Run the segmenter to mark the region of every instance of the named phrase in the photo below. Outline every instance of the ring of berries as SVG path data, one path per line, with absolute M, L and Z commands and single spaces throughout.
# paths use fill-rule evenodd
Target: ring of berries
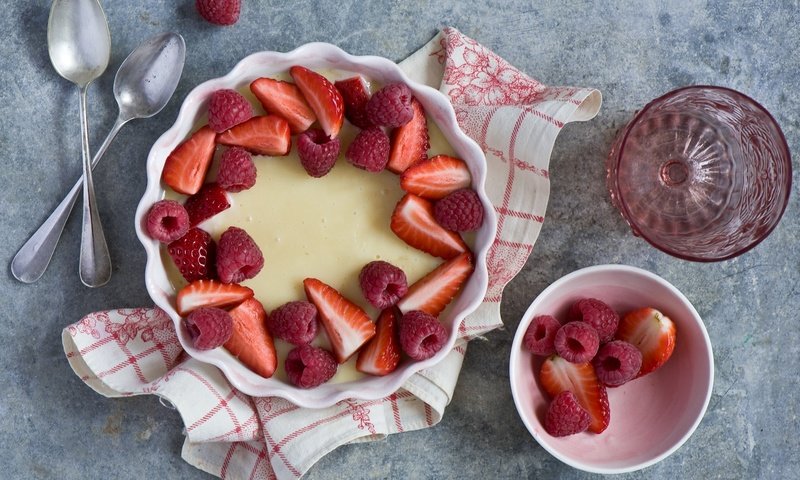
M 424 108 L 407 84 L 388 84 L 371 95 L 369 85 L 360 75 L 333 82 L 302 65 L 289 68 L 291 81 L 262 77 L 250 82 L 249 89 L 264 109 L 260 113 L 240 91 L 223 89 L 212 93 L 208 103 L 208 124 L 196 131 L 168 155 L 162 173 L 162 183 L 188 198 L 182 204 L 173 200 L 155 203 L 146 222 L 150 237 L 168 244 L 168 252 L 188 284 L 177 293 L 176 306 L 197 348 L 225 348 L 249 369 L 263 377 L 270 378 L 279 364 L 274 341 L 296 345 L 283 360 L 289 381 L 299 388 L 312 388 L 332 379 L 340 364 L 357 355 L 357 370 L 370 375 L 388 375 L 404 362 L 424 360 L 436 355 L 448 341 L 448 332 L 437 318 L 457 295 L 474 270 L 473 255 L 459 232 L 477 229 L 483 221 L 483 205 L 473 189 L 470 170 L 462 160 L 444 154 L 428 158 L 430 139 Z M 379 176 L 386 170 L 398 175 L 397 182 L 407 194 L 399 200 L 390 220 L 391 231 L 409 246 L 443 259 L 439 266 L 410 285 L 403 270 L 385 261 L 372 261 L 362 268 L 358 280 L 364 301 L 381 311 L 376 322 L 361 306 L 321 280 L 310 277 L 302 281 L 306 298 L 293 300 L 268 313 L 252 289 L 238 284 L 258 275 L 269 261 L 269 251 L 262 252 L 255 239 L 239 226 L 229 226 L 216 240 L 206 229 L 219 227 L 209 220 L 235 206 L 238 193 L 255 186 L 262 156 L 285 156 L 295 143 L 301 168 L 311 177 L 324 177 L 334 168 L 357 168 Z M 212 23 L 229 24 L 237 20 L 240 6 L 237 0 L 197 0 L 198 11 Z M 227 318 L 227 331 L 212 330 L 208 318 Z M 330 351 L 316 347 L 320 329 L 327 335 Z M 339 136 L 345 119 L 358 131 L 353 135 Z

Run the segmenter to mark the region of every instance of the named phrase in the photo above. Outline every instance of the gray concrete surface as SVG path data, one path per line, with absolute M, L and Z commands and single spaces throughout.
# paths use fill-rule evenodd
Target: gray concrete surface
M 601 263 L 623 263 L 650 269 L 672 282 L 688 296 L 705 320 L 715 348 L 716 381 L 709 410 L 693 437 L 671 457 L 645 470 L 621 478 L 796 478 L 800 470 L 798 405 L 800 270 L 798 195 L 793 196 L 782 223 L 764 243 L 738 259 L 712 264 L 689 263 L 666 256 L 633 236 L 606 198 L 603 161 L 615 131 L 645 102 L 670 89 L 687 84 L 719 84 L 744 91 L 763 103 L 778 119 L 795 154 L 800 146 L 800 102 L 794 93 L 800 68 L 800 8 L 795 1 L 692 2 L 466 1 L 284 2 L 246 0 L 241 20 L 234 28 L 214 28 L 196 16 L 192 0 L 131 2 L 105 0 L 113 41 L 111 66 L 90 91 L 90 144 L 96 149 L 117 115 L 111 90 L 114 72 L 129 51 L 149 35 L 171 29 L 183 34 L 188 45 L 186 68 L 174 99 L 158 117 L 133 122 L 123 130 L 94 176 L 116 274 L 106 287 L 90 291 L 78 281 L 79 215 L 73 215 L 49 270 L 36 285 L 20 285 L 7 270 L 0 278 L 0 461 L 2 478 L 207 478 L 180 459 L 181 419 L 152 397 L 106 400 L 84 386 L 68 367 L 60 345 L 60 329 L 89 312 L 112 307 L 150 305 L 143 283 L 144 253 L 133 232 L 134 209 L 145 185 L 144 162 L 151 143 L 174 122 L 181 100 L 197 83 L 226 73 L 241 57 L 261 49 L 288 50 L 309 41 L 329 41 L 357 54 L 377 54 L 399 61 L 429 40 L 441 26 L 455 26 L 543 82 L 597 87 L 604 93 L 604 108 L 593 122 L 569 125 L 559 138 L 552 159 L 552 195 L 541 237 L 522 274 L 507 289 L 502 309 L 507 329 L 489 334 L 487 342 L 476 342 L 469 350 L 459 387 L 442 423 L 430 430 L 393 436 L 379 443 L 342 447 L 324 458 L 310 472 L 307 478 L 590 478 L 554 459 L 531 439 L 515 412 L 508 386 L 507 359 L 515 328 L 528 303 L 551 282 L 574 269 Z M 63 196 L 79 173 L 78 91 L 55 74 L 47 57 L 46 30 L 49 1 L 6 2 L 0 22 L 0 158 L 2 162 L 0 257 L 5 264 Z

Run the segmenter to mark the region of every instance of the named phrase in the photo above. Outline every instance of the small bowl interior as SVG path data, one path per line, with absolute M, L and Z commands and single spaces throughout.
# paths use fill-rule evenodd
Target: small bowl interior
M 395 391 L 413 374 L 438 363 L 452 349 L 458 334 L 457 325 L 480 304 L 485 294 L 488 282 L 486 255 L 494 239 L 496 219 L 483 187 L 486 175 L 485 157 L 479 147 L 459 129 L 452 108 L 444 95 L 432 88 L 413 82 L 405 76 L 396 64 L 384 58 L 371 56 L 355 57 L 330 44 L 316 43 L 305 45 L 290 52 L 259 52 L 243 59 L 226 76 L 206 81 L 190 92 L 183 104 L 176 123 L 156 141 L 148 157 L 148 185 L 137 210 L 136 223 L 137 233 L 147 253 L 146 286 L 155 303 L 173 318 L 181 345 L 194 358 L 217 366 L 232 384 L 244 393 L 256 396 L 280 396 L 302 407 L 323 408 L 347 398 L 371 400 L 381 398 Z M 194 348 L 175 308 L 175 292 L 164 267 L 159 244 L 144 232 L 144 216 L 152 204 L 165 195 L 159 178 L 168 154 L 195 129 L 203 119 L 208 97 L 218 89 L 243 87 L 258 77 L 284 74 L 292 65 L 302 65 L 315 70 L 339 70 L 358 73 L 381 83 L 406 82 L 452 147 L 470 167 L 474 187 L 483 202 L 486 215 L 484 223 L 475 236 L 475 271 L 463 288 L 461 294 L 439 318 L 449 333 L 448 343 L 433 358 L 418 362 L 405 362 L 393 373 L 383 377 L 366 376 L 360 379 L 341 383 L 327 383 L 313 389 L 303 390 L 275 378 L 266 379 L 255 374 L 223 349 L 201 351 Z
M 517 409 L 528 430 L 546 450 L 562 461 L 576 468 L 597 473 L 621 473 L 640 469 L 657 462 L 670 454 L 686 441 L 701 420 L 709 401 L 713 382 L 713 359 L 709 337 L 699 316 L 687 299 L 675 288 L 656 275 L 631 267 L 611 265 L 583 269 L 566 276 L 552 284 L 535 299 L 520 323 L 513 342 L 510 363 L 510 381 Z M 584 433 L 560 438 L 549 435 L 544 429 L 543 421 L 550 399 L 538 384 L 538 373 L 544 358 L 533 355 L 522 347 L 522 338 L 532 318 L 538 315 L 550 314 L 563 321 L 569 307 L 574 301 L 587 297 L 600 298 L 621 314 L 636 308 L 651 306 L 660 310 L 675 322 L 677 329 L 676 347 L 670 360 L 657 371 L 619 387 L 607 389 L 611 410 L 611 424 L 602 434 Z

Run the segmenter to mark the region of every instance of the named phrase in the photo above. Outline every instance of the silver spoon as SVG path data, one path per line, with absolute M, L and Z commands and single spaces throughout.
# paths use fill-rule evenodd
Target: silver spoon
M 185 44 L 183 38 L 175 33 L 162 33 L 147 40 L 140 45 L 124 60 L 116 74 L 113 89 L 119 109 L 119 114 L 111 130 L 102 145 L 95 154 L 92 164 L 94 168 L 122 127 L 132 119 L 152 117 L 162 110 L 174 93 L 182 73 L 185 57 Z M 83 183 L 81 178 L 75 184 L 63 200 L 40 227 L 20 249 L 12 261 L 11 270 L 15 278 L 26 283 L 33 283 L 42 276 L 52 257 L 67 220 L 73 208 Z
M 91 172 L 91 160 L 88 143 L 87 92 L 89 84 L 104 72 L 109 62 L 111 42 L 107 20 L 98 0 L 54 0 L 51 7 L 48 25 L 48 46 L 51 63 L 61 76 L 80 87 L 80 112 L 83 177 L 83 215 L 79 273 L 82 282 L 89 287 L 96 287 L 107 283 L 111 274 L 111 262 L 97 209 Z

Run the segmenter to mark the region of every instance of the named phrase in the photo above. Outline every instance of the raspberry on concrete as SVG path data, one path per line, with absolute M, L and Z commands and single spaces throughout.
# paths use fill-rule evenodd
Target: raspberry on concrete
M 241 0 L 196 0 L 196 8 L 198 12 L 204 19 L 213 24 L 225 26 L 235 24 L 239 19 L 241 8 Z
M 252 106 L 247 99 L 235 90 L 227 89 L 222 89 L 214 92 L 210 97 L 208 111 L 208 125 L 219 134 L 231 128 L 252 118 L 254 114 Z
M 469 188 L 464 188 L 451 193 L 435 203 L 434 210 L 434 216 L 438 223 L 449 230 L 460 232 L 471 231 L 478 229 L 483 222 L 484 210 L 479 197 L 475 191 Z
M 232 147 L 225 151 L 221 157 L 216 182 L 220 187 L 229 192 L 239 192 L 248 189 L 255 185 L 257 172 L 255 165 L 249 152 L 239 147 Z
M 263 254 L 252 238 L 248 235 L 246 231 L 237 227 L 229 227 L 220 237 L 217 252 L 217 272 L 219 280 L 225 283 L 239 283 L 255 276 L 262 270 L 264 263 Z
M 447 332 L 434 316 L 424 312 L 416 310 L 412 310 L 403 315 L 400 324 L 399 334 L 401 347 L 404 352 L 410 357 L 415 360 L 424 360 L 433 356 L 443 347 L 447 340 Z
M 230 339 L 232 332 L 232 319 L 229 313 L 222 309 L 214 307 L 201 307 L 190 312 L 184 320 L 184 324 L 193 342 L 195 348 L 202 350 L 208 350 L 216 348 L 222 345 Z
M 164 243 L 170 243 L 182 237 L 188 231 L 190 224 L 189 217 L 183 205 L 176 201 L 172 200 L 160 200 L 153 205 L 148 212 L 145 222 L 147 231 L 150 237 Z
M 380 309 L 384 309 L 393 305 L 408 292 L 408 288 L 407 279 L 405 273 L 399 268 L 385 261 L 373 261 L 364 266 L 359 275 L 359 280 L 362 292 L 370 304 Z
M 293 301 L 282 305 L 271 312 L 267 319 L 267 325 L 270 332 L 274 336 L 284 340 L 294 345 L 300 345 L 310 343 L 316 335 L 318 328 L 318 313 L 314 304 L 306 301 Z
M 554 343 L 556 335 L 561 327 L 560 322 L 552 316 L 548 315 L 541 315 L 533 318 L 524 335 L 523 340 L 524 347 L 535 355 L 548 356 L 556 352 Z
M 555 348 L 559 356 L 572 363 L 583 363 L 588 362 L 594 357 L 598 350 L 599 346 L 599 339 L 596 331 L 590 324 L 583 322 L 571 322 L 562 326 L 556 334 L 554 342 Z
M 312 388 L 324 383 L 334 376 L 339 366 L 331 353 L 323 349 L 306 344 L 296 347 L 288 353 L 285 362 L 285 370 L 290 381 L 295 385 L 301 388 Z
M 357 135 L 348 148 L 345 156 L 350 163 L 359 168 L 375 173 L 382 171 L 386 166 L 389 160 L 390 144 L 390 140 L 384 131 L 377 127 L 372 127 L 363 130 Z

